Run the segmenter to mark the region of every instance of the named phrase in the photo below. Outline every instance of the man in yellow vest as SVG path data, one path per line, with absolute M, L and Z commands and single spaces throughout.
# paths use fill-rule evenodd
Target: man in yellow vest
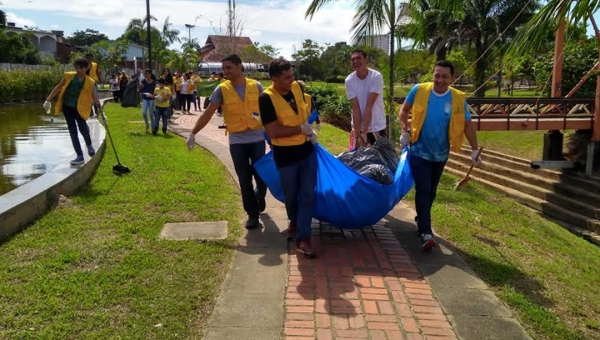
M 289 220 L 288 239 L 295 239 L 295 250 L 307 257 L 315 257 L 311 242 L 311 227 L 314 207 L 315 191 L 317 176 L 317 159 L 315 149 L 313 145 L 317 140 L 317 136 L 308 120 L 309 112 L 300 85 L 294 81 L 294 73 L 290 63 L 281 58 L 270 61 L 269 74 L 272 80 L 273 84 L 261 94 L 259 101 L 261 117 L 267 135 L 271 138 L 274 160 L 279 172 L 280 180 L 284 195 L 287 215 Z
M 471 122 L 471 116 L 469 112 L 464 93 L 449 86 L 454 81 L 454 65 L 450 62 L 442 60 L 435 63 L 433 75 L 433 82 L 418 84 L 412 88 L 400 110 L 401 135 L 400 140 L 402 147 L 410 145 L 410 164 L 415 183 L 415 200 L 417 215 L 416 221 L 422 240 L 422 249 L 428 251 L 437 245 L 431 227 L 431 208 L 435 198 L 438 185 L 449 155 L 450 150 L 459 153 L 465 135 L 472 149 L 472 162 L 478 167 L 482 162 L 481 157 L 477 157 L 478 145 L 476 132 Z M 411 125 L 408 129 L 408 116 L 411 111 Z
M 207 125 L 217 109 L 222 105 L 224 114 L 224 119 L 229 138 L 230 152 L 239 181 L 244 209 L 248 216 L 245 226 L 248 230 L 260 227 L 259 214 L 266 209 L 265 197 L 267 188 L 254 169 L 253 165 L 265 154 L 264 130 L 259 116 L 259 95 L 263 90 L 263 86 L 257 81 L 245 78 L 242 69 L 242 62 L 239 56 L 234 54 L 226 57 L 221 61 L 226 80 L 216 87 L 210 98 L 210 103 L 206 110 L 200 116 L 186 141 L 188 147 L 191 151 L 195 144 L 195 135 Z M 252 180 L 253 176 L 256 183 L 255 189 Z
M 87 72 L 86 70 L 86 75 L 87 75 L 95 81 L 94 91 L 98 97 L 98 86 L 100 83 L 101 74 L 100 71 L 100 67 L 97 63 L 93 61 L 95 59 L 94 58 L 93 54 L 89 53 L 85 55 L 85 57 L 89 64 Z M 93 112 L 92 111 L 91 116 L 93 116 Z
M 86 122 L 90 114 L 90 108 L 94 103 L 96 106 L 96 112 L 100 113 L 100 102 L 94 90 L 95 86 L 95 81 L 85 73 L 89 66 L 88 61 L 82 58 L 79 58 L 74 62 L 75 72 L 65 72 L 64 77 L 59 84 L 55 87 L 47 98 L 43 106 L 48 113 L 50 112 L 52 99 L 59 93 L 59 97 L 55 107 L 55 114 L 63 113 L 66 121 L 73 146 L 77 156 L 71 163 L 73 165 L 80 165 L 85 162 L 82 150 L 77 133 L 77 127 L 83 137 L 90 157 L 95 156 L 95 151 L 92 145 L 89 128 Z

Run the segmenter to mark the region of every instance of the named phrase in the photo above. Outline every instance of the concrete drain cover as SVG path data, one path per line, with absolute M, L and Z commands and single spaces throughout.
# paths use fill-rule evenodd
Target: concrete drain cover
M 227 236 L 227 229 L 228 221 L 217 221 L 215 222 L 198 222 L 176 223 L 166 223 L 160 235 L 160 239 L 171 240 L 216 240 L 225 239 Z

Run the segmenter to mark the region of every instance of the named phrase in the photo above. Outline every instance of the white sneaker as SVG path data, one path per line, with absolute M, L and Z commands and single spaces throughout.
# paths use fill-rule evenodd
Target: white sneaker
M 421 237 L 423 242 L 422 247 L 424 251 L 429 251 L 434 247 L 437 245 L 437 244 L 432 234 L 422 234 Z

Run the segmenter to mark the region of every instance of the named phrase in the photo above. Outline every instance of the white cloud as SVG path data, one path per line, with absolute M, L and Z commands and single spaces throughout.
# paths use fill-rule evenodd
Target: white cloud
M 310 21 L 304 18 L 304 13 L 311 0 L 263 0 L 253 1 L 247 0 L 236 5 L 238 17 L 242 18 L 244 32 L 254 41 L 258 41 L 262 44 L 269 44 L 279 48 L 282 55 L 289 58 L 293 51 L 291 41 L 296 41 L 296 47 L 300 48 L 302 39 L 311 39 L 321 44 L 349 40 L 351 23 L 355 12 L 349 1 L 337 1 L 323 7 Z M 36 1 L 35 6 L 19 0 L 2 0 L 4 8 L 18 10 L 41 11 L 76 18 L 61 25 L 67 34 L 78 29 L 83 30 L 88 27 L 113 33 L 109 37 L 114 39 L 118 37 L 132 18 L 144 17 L 146 12 L 145 2 L 137 0 L 78 0 L 78 6 L 64 6 L 64 0 L 50 0 Z M 151 1 L 151 12 L 158 20 L 154 25 L 162 26 L 166 17 L 170 16 L 170 22 L 181 31 L 182 36 L 187 37 L 187 29 L 183 27 L 185 23 L 197 25 L 192 31 L 192 36 L 197 38 L 202 44 L 208 34 L 224 34 L 227 23 L 227 4 L 223 2 L 171 0 L 161 2 Z M 85 27 L 73 27 L 77 25 L 78 19 L 85 19 Z
M 13 22 L 17 27 L 32 26 L 30 27 L 36 26 L 36 23 L 32 20 L 22 17 L 14 13 L 10 12 L 6 12 L 7 23 L 8 22 Z

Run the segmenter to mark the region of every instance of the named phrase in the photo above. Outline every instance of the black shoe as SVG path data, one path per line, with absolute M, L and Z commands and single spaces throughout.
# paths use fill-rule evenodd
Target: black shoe
M 265 198 L 266 197 L 262 196 L 255 191 L 255 194 L 258 201 L 259 207 L 259 211 L 260 213 L 264 212 L 266 208 L 266 203 Z
M 254 229 L 260 226 L 259 218 L 257 217 L 248 217 L 248 219 L 245 224 L 245 228 L 248 229 Z

